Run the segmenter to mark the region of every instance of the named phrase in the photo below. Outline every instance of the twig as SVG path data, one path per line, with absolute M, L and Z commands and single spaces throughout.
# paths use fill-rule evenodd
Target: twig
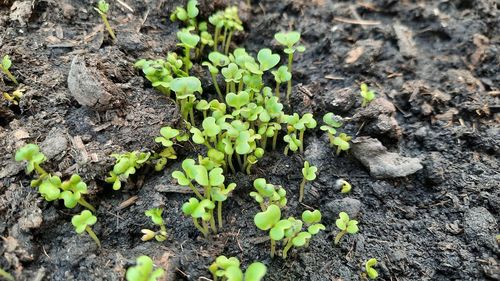
M 347 18 L 341 17 L 334 17 L 334 20 L 340 22 L 352 24 L 365 25 L 378 25 L 382 23 L 380 21 L 364 20 L 359 20 Z
M 134 11 L 129 5 L 120 0 L 116 0 L 118 3 L 119 4 L 123 6 L 123 7 L 127 9 L 131 12 L 133 13 Z

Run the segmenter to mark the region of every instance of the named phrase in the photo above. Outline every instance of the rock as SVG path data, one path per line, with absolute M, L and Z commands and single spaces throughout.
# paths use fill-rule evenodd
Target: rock
M 364 67 L 371 65 L 375 62 L 377 57 L 380 55 L 383 43 L 383 41 L 379 40 L 365 39 L 367 40 L 360 40 L 355 43 L 353 47 L 346 55 L 344 62 L 350 67 L 354 66 L 359 67 L 363 66 Z
M 395 113 L 396 109 L 392 102 L 391 102 L 385 98 L 379 97 L 374 100 L 368 104 L 368 106 L 355 114 L 352 118 L 356 121 L 361 121 L 361 119 L 376 119 L 379 115 L 383 114 L 388 115 Z
M 388 152 L 386 147 L 385 147 L 376 139 L 368 137 L 360 137 L 352 140 L 352 148 L 351 150 L 353 154 L 364 166 L 368 168 L 372 176 L 378 179 L 395 178 L 408 176 L 423 168 L 419 159 L 415 158 L 404 157 L 392 152 Z
M 429 128 L 428 126 L 425 126 L 421 127 L 414 132 L 414 135 L 417 140 L 422 141 L 426 139 L 429 133 Z
M 334 223 L 338 216 L 340 212 L 346 212 L 350 218 L 355 218 L 358 216 L 362 206 L 362 204 L 359 200 L 351 198 L 345 197 L 347 198 L 333 200 L 325 205 L 324 214 L 324 220 L 330 223 Z
M 75 56 L 72 62 L 67 81 L 69 90 L 72 97 L 80 104 L 99 111 L 102 111 L 116 107 L 122 104 L 124 100 L 124 93 L 96 69 L 86 67 L 83 58 Z
M 15 1 L 11 7 L 10 20 L 13 21 L 17 21 L 19 22 L 21 26 L 25 26 L 31 16 L 32 12 L 32 1 Z
M 323 110 L 330 112 L 338 113 L 336 114 L 349 112 L 355 104 L 358 98 L 359 93 L 351 88 L 343 88 L 341 89 L 337 89 L 330 91 L 317 91 L 314 98 L 314 101 L 317 108 Z
M 482 207 L 475 207 L 468 210 L 464 217 L 464 230 L 467 241 L 472 245 L 476 247 L 479 245 L 490 248 L 495 251 L 498 251 L 498 246 L 495 240 L 495 236 L 498 230 L 497 223 L 495 218 L 486 208 Z
M 383 115 L 379 115 L 375 121 L 368 123 L 364 130 L 367 134 L 372 135 L 382 135 L 387 136 L 394 139 L 400 139 L 402 135 L 402 131 L 397 121 L 393 116 Z
M 415 43 L 413 39 L 413 34 L 410 28 L 400 24 L 394 24 L 393 27 L 395 33 L 398 40 L 398 44 L 399 50 L 402 56 L 405 57 L 409 58 L 413 58 L 417 56 L 417 50 L 415 46 Z

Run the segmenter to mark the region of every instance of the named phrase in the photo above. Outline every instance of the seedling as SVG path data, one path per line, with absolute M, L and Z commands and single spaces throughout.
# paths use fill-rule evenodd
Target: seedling
M 97 218 L 89 211 L 88 210 L 84 210 L 78 215 L 74 215 L 71 221 L 73 226 L 75 227 L 75 231 L 79 234 L 80 234 L 84 231 L 86 231 L 89 235 L 96 243 L 99 247 L 100 249 L 101 245 L 100 241 L 94 232 L 91 227 L 93 225 L 97 222 Z
M 88 193 L 87 187 L 86 183 L 82 181 L 80 176 L 74 173 L 69 180 L 65 181 L 60 184 L 60 188 L 62 192 L 60 194 L 58 198 L 64 200 L 64 205 L 68 208 L 74 208 L 78 204 L 82 205 L 90 210 L 95 213 L 96 212 L 95 208 L 86 201 L 82 196 L 83 195 Z M 41 193 L 43 182 L 39 189 Z
M 112 154 L 113 157 L 116 158 L 116 162 L 114 166 L 112 171 L 109 172 L 110 176 L 104 180 L 108 183 L 113 183 L 113 189 L 118 191 L 121 187 L 121 181 L 126 182 L 131 174 L 135 174 L 136 170 L 143 166 L 148 160 L 150 156 L 149 152 L 146 153 L 135 151 L 131 152 L 127 152 L 123 154 Z
M 290 150 L 294 152 L 297 151 L 302 144 L 302 142 L 295 136 L 297 135 L 293 133 L 289 135 L 285 135 L 283 139 L 287 144 L 284 150 L 284 154 L 287 155 L 288 155 L 288 150 Z
M 341 127 L 343 123 L 341 117 L 336 115 L 330 112 L 330 113 L 325 114 L 323 117 L 323 121 L 325 124 L 320 127 L 321 130 L 327 132 L 329 138 L 330 144 L 332 147 L 334 144 L 334 138 L 337 132 L 337 128 Z
M 210 62 L 203 62 L 202 64 L 203 66 L 207 66 L 211 76 L 213 83 L 218 95 L 220 102 L 224 101 L 224 99 L 216 78 L 219 71 L 218 67 L 223 67 L 228 65 L 230 61 L 228 57 L 218 52 L 211 52 L 208 56 Z
M 159 171 L 163 169 L 167 163 L 168 159 L 177 159 L 176 153 L 173 147 L 175 140 L 180 142 L 185 141 L 189 139 L 189 135 L 176 129 L 167 126 L 160 129 L 160 136 L 155 138 L 155 142 L 161 143 L 163 147 L 162 151 L 154 156 L 153 158 L 158 158 L 155 165 L 155 170 Z
M 333 144 L 337 146 L 336 155 L 339 155 L 341 151 L 345 151 L 349 150 L 350 146 L 349 141 L 353 138 L 344 133 L 342 133 L 338 136 L 334 137 Z
M 195 92 L 202 93 L 201 82 L 198 78 L 190 76 L 186 77 L 177 78 L 171 81 L 170 86 L 171 90 L 176 93 L 176 99 L 179 103 L 181 108 L 181 113 L 183 117 L 186 122 L 188 119 L 188 115 L 190 116 L 191 124 L 193 127 L 195 124 L 193 107 L 196 99 Z
M 281 219 L 281 211 L 279 206 L 273 204 L 269 206 L 268 205 L 267 210 L 257 213 L 254 218 L 254 222 L 257 227 L 261 230 L 265 231 L 269 230 L 269 234 L 271 243 L 271 257 L 274 257 L 276 249 L 276 241 L 279 241 L 283 239 L 285 235 L 285 230 L 291 227 L 292 223 L 288 220 L 284 219 Z
M 336 220 L 336 226 L 341 230 L 336 236 L 334 241 L 336 245 L 338 244 L 341 239 L 346 233 L 353 234 L 357 233 L 359 230 L 358 225 L 357 227 L 358 221 L 354 220 L 350 220 L 348 214 L 344 212 L 340 212 L 339 215 L 339 219 Z
M 360 87 L 361 90 L 360 93 L 363 99 L 362 102 L 362 107 L 366 107 L 375 97 L 376 96 L 374 91 L 368 89 L 368 86 L 364 83 L 362 83 Z
M 141 256 L 136 259 L 136 265 L 131 267 L 127 269 L 126 276 L 126 281 L 155 281 L 160 280 L 164 275 L 164 270 L 161 268 L 154 269 L 154 265 L 152 259 L 147 256 Z
M 0 277 L 1 277 L 8 281 L 13 281 L 15 280 L 13 276 L 12 275 L 1 268 L 0 269 Z
M 27 161 L 26 173 L 29 174 L 35 170 L 40 177 L 47 175 L 46 171 L 40 167 L 40 164 L 44 162 L 46 158 L 43 153 L 40 152 L 40 148 L 34 144 L 27 144 L 19 149 L 16 153 L 15 158 L 16 161 Z
M 290 81 L 292 76 L 290 72 L 288 70 L 287 66 L 281 66 L 277 69 L 279 70 L 272 71 L 272 73 L 276 82 L 275 94 L 278 99 L 280 98 L 280 84 Z
M 189 74 L 189 71 L 192 67 L 191 57 L 190 56 L 191 50 L 195 49 L 198 44 L 200 41 L 200 36 L 191 33 L 192 28 L 185 28 L 177 32 L 177 37 L 181 43 L 176 44 L 184 48 L 184 59 L 183 57 L 184 71 Z
M 350 183 L 343 179 L 339 179 L 335 182 L 335 186 L 339 189 L 340 189 L 341 193 L 348 193 L 350 192 L 352 187 Z
M 20 89 L 16 89 L 12 94 L 9 94 L 6 92 L 3 93 L 3 96 L 6 100 L 15 105 L 19 105 L 19 103 L 23 95 L 23 92 L 26 90 L 22 88 L 18 88 Z
M 260 206 L 262 211 L 266 210 L 268 206 L 272 205 L 276 205 L 281 208 L 285 206 L 287 202 L 286 195 L 286 191 L 283 187 L 274 185 L 266 182 L 265 178 L 258 178 L 252 183 L 257 192 L 250 192 L 250 196 L 255 199 L 255 200 Z
M 186 8 L 182 7 L 177 7 L 171 15 L 169 20 L 174 21 L 179 20 L 185 23 L 186 25 L 195 27 L 196 25 L 196 17 L 197 17 L 199 13 L 199 9 L 197 8 L 198 2 L 197 0 L 188 0 L 187 3 Z
M 218 51 L 219 42 L 221 42 L 221 47 L 224 51 L 226 55 L 229 53 L 229 49 L 234 32 L 243 30 L 242 22 L 238 15 L 238 8 L 233 6 L 234 7 L 227 7 L 224 11 L 220 11 L 209 17 L 209 22 L 215 27 L 214 40 L 214 51 Z
M 2 60 L 2 62 L 0 66 L 0 68 L 5 75 L 13 82 L 16 84 L 18 84 L 18 82 L 14 76 L 9 70 L 12 65 L 12 61 L 10 59 L 9 55 L 5 55 Z
M 176 179 L 179 184 L 183 186 L 189 186 L 191 189 L 196 195 L 200 200 L 204 197 L 199 193 L 198 189 L 194 186 L 192 182 L 193 182 L 196 176 L 197 170 L 196 172 L 197 166 L 195 160 L 191 159 L 185 159 L 182 163 L 182 168 L 184 172 L 179 171 L 175 171 L 172 173 L 172 177 Z
M 222 202 L 226 200 L 228 197 L 229 193 L 231 193 L 236 187 L 236 183 L 232 183 L 227 186 L 223 185 L 220 187 L 215 187 L 211 189 L 211 196 L 212 200 L 217 202 L 217 213 L 219 228 L 223 228 L 222 211 Z
M 307 210 L 302 213 L 302 221 L 291 217 L 287 219 L 292 223 L 292 226 L 285 231 L 285 241 L 286 245 L 283 251 L 283 258 L 286 259 L 288 252 L 292 246 L 296 247 L 300 247 L 307 246 L 311 238 L 322 230 L 327 229 L 324 225 L 320 223 L 321 219 L 321 212 L 318 210 L 311 211 Z M 303 223 L 308 225 L 307 231 L 302 231 Z
M 304 195 L 304 190 L 305 186 L 308 181 L 313 181 L 316 177 L 317 167 L 313 166 L 310 166 L 309 162 L 305 160 L 304 165 L 302 169 L 303 179 L 300 185 L 299 192 L 299 202 L 302 202 Z
M 165 224 L 163 219 L 162 216 L 163 209 L 159 208 L 154 208 L 145 212 L 145 215 L 151 218 L 152 222 L 156 225 L 160 227 L 160 231 L 153 231 L 149 229 L 143 229 L 140 231 L 144 234 L 141 239 L 143 241 L 148 241 L 154 238 L 158 241 L 161 242 L 165 241 L 167 237 L 167 233 Z
M 116 40 L 116 38 L 115 34 L 110 25 L 107 18 L 107 14 L 109 9 L 109 4 L 104 0 L 100 0 L 98 3 L 97 9 L 95 6 L 94 8 L 100 15 L 103 21 L 108 32 L 114 41 Z
M 233 257 L 228 258 L 224 256 L 220 256 L 216 258 L 215 262 L 210 265 L 209 270 L 212 274 L 214 281 L 218 281 L 220 277 L 222 280 L 241 281 L 260 281 L 266 275 L 267 269 L 265 265 L 259 262 L 254 262 L 249 266 L 244 274 L 243 273 L 240 267 L 240 262 L 237 258 Z
M 194 224 L 197 229 L 207 238 L 209 233 L 209 229 L 207 223 L 213 219 L 213 210 L 215 207 L 214 203 L 208 199 L 204 199 L 200 201 L 195 198 L 190 198 L 189 201 L 183 204 L 182 209 L 185 215 L 191 216 Z M 199 224 L 198 219 L 201 219 L 203 227 Z
M 306 129 L 312 129 L 316 127 L 317 123 L 311 113 L 306 113 L 301 117 L 296 112 L 292 115 L 285 115 L 284 120 L 287 124 L 287 129 L 289 138 L 283 140 L 289 143 L 289 149 L 295 152 L 296 150 L 295 146 L 299 147 L 301 154 L 304 150 L 303 145 L 303 140 L 304 134 Z M 299 137 L 298 142 L 293 139 L 292 135 L 296 135 L 297 131 L 299 133 Z M 295 142 L 292 146 L 288 140 Z
M 377 260 L 374 258 L 370 258 L 365 264 L 365 273 L 368 277 L 368 278 L 373 280 L 377 278 L 378 277 L 378 273 L 373 267 L 377 265 Z
M 283 32 L 277 33 L 274 37 L 276 41 L 285 47 L 284 51 L 288 56 L 288 71 L 291 75 L 292 71 L 292 65 L 294 53 L 297 51 L 301 53 L 305 51 L 305 46 L 301 45 L 296 46 L 300 39 L 300 33 L 295 31 L 289 32 Z M 288 102 L 292 90 L 291 83 L 291 79 L 289 79 L 287 87 L 287 93 L 286 97 Z

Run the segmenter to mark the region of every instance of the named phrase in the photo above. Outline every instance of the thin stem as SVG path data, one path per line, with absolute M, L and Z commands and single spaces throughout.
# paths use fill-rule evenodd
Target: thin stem
M 259 203 L 261 209 L 263 212 L 266 211 L 266 207 L 264 203 L 262 202 Z
M 108 21 L 107 17 L 104 13 L 100 13 L 101 16 L 107 30 L 111 37 L 112 37 L 113 41 L 117 40 L 116 39 L 116 37 L 113 30 L 112 29 Z
M 243 167 L 242 172 L 247 165 L 248 163 L 249 165 L 248 160 L 248 154 L 245 154 L 243 158 Z
M 335 245 L 337 245 L 341 239 L 347 232 L 346 230 L 343 230 L 337 234 L 334 240 Z
M 218 201 L 217 211 L 218 219 L 219 229 L 222 229 L 223 225 L 222 216 L 222 201 Z
M 82 197 L 78 200 L 78 202 L 79 204 L 90 210 L 94 213 L 96 213 L 96 209 L 90 204 Z
M 341 146 L 338 146 L 336 151 L 336 155 L 339 155 L 341 151 Z
M 261 144 L 262 149 L 264 149 L 265 150 L 267 145 L 267 141 L 268 137 L 264 134 L 262 137 Z
M 191 108 L 189 113 L 192 126 L 197 126 L 195 125 L 194 112 L 193 108 Z
M 289 145 L 287 145 L 284 150 L 284 155 L 287 156 L 288 155 Z
M 227 27 L 224 27 L 223 37 L 222 40 L 222 45 L 221 47 L 224 51 L 225 49 L 225 47 L 227 35 L 227 31 L 228 31 Z
M 275 94 L 278 99 L 279 102 L 280 96 L 280 87 L 279 89 L 280 83 L 278 82 L 276 82 Z
M 185 58 L 184 60 L 185 72 L 189 74 L 189 67 L 188 62 L 190 62 L 190 48 L 186 47 L 185 47 Z
M 237 174 L 236 173 L 234 166 L 232 162 L 232 154 L 228 155 L 227 156 L 227 161 L 230 168 L 233 174 Z
M 206 221 L 202 219 L 202 223 L 204 231 L 205 231 L 206 235 L 205 237 L 207 237 L 209 232 L 209 228 Z
M 287 85 L 287 94 L 286 96 L 287 98 L 288 103 L 289 101 L 292 90 L 292 79 L 289 79 Z M 288 59 L 288 70 L 292 75 L 292 67 L 293 57 L 293 53 L 290 53 Z
M 299 190 L 299 202 L 302 202 L 304 195 L 304 191 L 305 185 L 307 181 L 304 177 L 300 185 Z
M 44 169 L 39 166 L 39 164 L 35 163 L 34 164 L 34 168 L 36 172 L 37 172 L 40 177 L 41 177 L 48 174 Z
M 304 151 L 304 145 L 303 147 L 304 142 L 303 141 L 305 129 L 301 130 L 299 134 L 299 138 L 300 142 L 301 142 L 299 147 L 300 151 L 300 153 L 303 153 Z
M 86 226 L 85 230 L 86 230 L 90 237 L 95 241 L 99 248 L 101 247 L 101 245 L 100 241 L 94 232 L 91 228 L 90 226 Z
M 251 170 L 252 164 L 250 163 L 249 162 L 246 168 L 246 172 L 248 176 L 249 175 L 251 174 Z
M 283 259 L 286 259 L 287 257 L 287 253 L 293 245 L 292 240 L 293 239 L 289 239 L 283 251 Z
M 11 72 L 7 69 L 3 68 L 1 68 L 2 72 L 6 75 L 7 75 L 9 79 L 17 85 L 18 83 L 18 82 Z
M 212 208 L 210 211 L 211 218 L 210 219 L 210 225 L 213 232 L 213 233 L 217 233 L 217 230 L 215 222 L 214 211 Z
M 240 167 L 240 170 L 244 171 L 243 170 L 243 164 L 241 158 L 239 154 L 236 154 L 236 156 L 238 163 Z
M 278 131 L 276 131 L 273 137 L 273 141 L 272 148 L 274 151 L 276 148 L 278 133 Z
M 192 217 L 193 222 L 196 228 L 203 234 L 206 239 L 208 235 L 208 231 L 207 231 L 201 226 L 196 218 Z
M 220 33 L 220 27 L 217 26 L 215 29 L 214 38 L 214 51 L 217 51 L 218 44 Z
M 243 84 L 244 86 L 243 80 L 240 80 L 238 87 L 238 92 L 241 92 L 243 89 Z M 250 97 L 250 100 L 254 99 L 252 98 L 254 97 Z M 251 92 L 250 94 L 252 94 Z
M 275 243 L 276 245 L 275 239 L 274 241 L 271 237 L 271 257 L 273 258 L 275 254 Z
M 232 36 L 234 31 L 230 31 L 229 33 L 225 47 L 225 54 L 227 55 L 229 53 L 229 49 L 231 41 Z
M 236 89 L 236 83 L 235 82 L 231 82 L 231 91 L 236 94 L 237 94 Z
M 200 200 L 203 200 L 204 199 L 202 195 L 201 195 L 197 189 L 197 188 L 194 187 L 192 183 L 189 183 L 189 186 L 195 194 Z
M 218 84 L 216 77 L 216 75 L 211 73 L 212 81 L 213 79 L 214 86 L 216 90 L 218 95 L 221 102 L 224 102 L 224 99 L 221 91 Z
M 329 140 L 330 142 L 330 146 L 333 147 L 334 145 L 334 136 L 332 134 L 328 133 Z

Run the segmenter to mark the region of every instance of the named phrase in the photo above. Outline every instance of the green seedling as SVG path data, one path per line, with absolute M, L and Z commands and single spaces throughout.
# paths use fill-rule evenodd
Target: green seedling
M 83 195 L 88 194 L 87 184 L 81 180 L 80 176 L 74 173 L 69 180 L 65 181 L 60 184 L 61 193 L 58 198 L 64 200 L 64 205 L 68 208 L 74 208 L 78 204 L 83 206 L 95 213 L 96 212 L 95 208 L 86 201 L 82 196 Z M 44 183 L 43 182 L 39 189 L 41 193 L 42 187 Z M 57 181 L 60 182 L 60 180 Z
M 192 68 L 193 64 L 191 61 L 191 50 L 195 49 L 198 44 L 200 41 L 200 36 L 191 33 L 192 28 L 185 28 L 177 32 L 177 37 L 181 43 L 176 44 L 184 48 L 184 59 L 183 57 L 184 71 L 189 74 L 189 70 Z
M 373 280 L 377 278 L 378 277 L 378 273 L 373 267 L 377 265 L 377 259 L 373 258 L 370 258 L 365 264 L 365 273 L 368 277 L 368 278 Z
M 226 95 L 230 93 L 236 95 L 237 91 L 236 89 L 236 85 L 243 81 L 242 80 L 244 70 L 239 68 L 237 64 L 233 63 L 229 63 L 226 67 L 222 68 L 221 72 L 225 80 L 226 84 Z M 226 102 L 227 100 L 227 96 L 226 97 Z
M 363 99 L 361 107 L 366 107 L 371 101 L 375 99 L 375 95 L 376 96 L 374 91 L 368 89 L 368 86 L 364 83 L 362 83 L 360 87 L 360 93 Z
M 18 82 L 14 76 L 9 70 L 12 65 L 12 61 L 11 61 L 9 56 L 7 55 L 5 55 L 2 60 L 2 62 L 0 66 L 0 68 L 5 75 L 13 82 L 16 84 L 18 84 Z
M 266 182 L 265 178 L 258 178 L 252 183 L 257 192 L 251 192 L 250 195 L 260 206 L 262 211 L 264 211 L 271 205 L 276 205 L 281 208 L 285 207 L 287 202 L 286 195 L 286 190 L 280 186 L 276 186 L 272 184 Z
M 202 93 L 201 81 L 195 77 L 190 76 L 186 77 L 177 78 L 171 81 L 170 86 L 171 90 L 176 93 L 176 99 L 179 103 L 181 108 L 181 113 L 183 117 L 186 122 L 188 119 L 188 115 L 190 116 L 191 124 L 193 127 L 195 124 L 193 107 L 196 99 L 195 93 Z
M 94 8 L 100 15 L 103 21 L 108 32 L 114 41 L 116 40 L 116 37 L 114 32 L 109 23 L 107 18 L 107 14 L 109 9 L 109 5 L 106 1 L 102 0 L 100 0 L 98 3 L 97 9 L 95 6 Z
M 290 72 L 288 71 L 288 67 L 286 66 L 281 66 L 277 69 L 279 70 L 272 71 L 272 73 L 276 82 L 275 94 L 278 99 L 280 98 L 280 85 L 283 83 L 290 81 L 292 76 Z
M 232 183 L 227 186 L 223 185 L 219 187 L 215 187 L 211 189 L 211 198 L 212 200 L 217 202 L 217 213 L 219 228 L 223 228 L 222 211 L 222 202 L 224 202 L 228 197 L 229 193 L 231 193 L 236 187 L 236 183 Z
M 259 262 L 254 262 L 249 266 L 244 274 L 240 267 L 240 263 L 238 259 L 233 257 L 228 258 L 224 256 L 220 256 L 216 258 L 215 262 L 210 265 L 209 270 L 212 274 L 214 281 L 218 281 L 220 279 L 230 281 L 260 281 L 266 275 L 267 269 L 265 265 Z
M 269 233 L 271 244 L 271 257 L 274 257 L 276 249 L 276 241 L 282 240 L 285 236 L 285 230 L 291 227 L 292 223 L 288 220 L 285 219 L 281 220 L 281 212 L 280 207 L 273 204 L 269 206 L 268 205 L 267 210 L 257 213 L 254 218 L 254 222 L 257 227 L 261 230 L 268 231 L 269 229 Z
M 211 52 L 208 56 L 208 58 L 210 62 L 203 62 L 202 64 L 203 66 L 207 66 L 211 76 L 213 83 L 218 95 L 220 102 L 224 101 L 224 99 L 221 91 L 217 81 L 217 74 L 219 73 L 219 69 L 218 68 L 227 66 L 228 65 L 230 61 L 229 57 L 218 52 Z
M 302 142 L 297 138 L 295 133 L 293 133 L 289 135 L 285 135 L 283 139 L 287 144 L 284 150 L 284 154 L 287 155 L 288 155 L 288 150 L 295 152 L 302 146 Z
M 1 268 L 0 269 L 0 277 L 8 281 L 13 281 L 15 280 L 13 276 L 12 275 Z
M 136 259 L 136 265 L 131 267 L 127 269 L 126 276 L 126 281 L 152 281 L 163 280 L 161 279 L 164 275 L 164 270 L 161 268 L 154 269 L 154 265 L 152 259 L 147 256 L 141 256 Z
M 169 127 L 162 127 L 160 130 L 160 136 L 155 138 L 155 142 L 161 143 L 163 147 L 162 151 L 154 157 L 159 158 L 155 165 L 155 171 L 159 171 L 163 169 L 167 163 L 169 159 L 177 159 L 176 153 L 173 147 L 175 140 L 180 141 L 184 141 L 190 137 L 186 134 L 181 134 L 180 131 L 175 129 L 168 126 Z
M 110 176 L 104 180 L 108 183 L 113 183 L 113 189 L 118 191 L 121 187 L 121 182 L 127 181 L 131 174 L 135 174 L 136 170 L 140 168 L 148 161 L 151 154 L 149 152 L 145 153 L 136 151 L 132 152 L 127 152 L 123 154 L 112 154 L 113 157 L 116 158 L 116 161 L 112 171 L 109 172 Z
M 224 11 L 220 11 L 209 17 L 209 21 L 215 28 L 214 37 L 213 35 L 214 43 L 214 51 L 218 51 L 219 42 L 221 42 L 221 47 L 226 55 L 228 54 L 233 34 L 237 31 L 242 31 L 243 29 L 242 21 L 240 19 L 238 15 L 238 8 L 233 6 L 234 7 L 227 7 Z
M 288 56 L 288 72 L 292 74 L 292 65 L 294 53 L 297 51 L 300 52 L 304 52 L 306 48 L 302 45 L 296 46 L 300 39 L 300 33 L 295 31 L 289 32 L 282 32 L 275 34 L 274 38 L 277 42 L 285 47 L 284 51 Z M 289 79 L 287 87 L 287 94 L 286 96 L 288 101 L 291 94 L 292 87 L 291 86 L 291 79 Z
M 183 204 L 182 209 L 185 215 L 191 216 L 194 224 L 197 229 L 207 238 L 209 233 L 209 229 L 207 223 L 209 221 L 213 220 L 213 210 L 215 207 L 214 203 L 208 199 L 204 199 L 200 201 L 195 198 L 190 198 L 189 201 Z M 199 224 L 198 219 L 201 219 L 203 227 Z
M 349 193 L 351 191 L 352 187 L 350 183 L 343 179 L 339 179 L 335 182 L 335 186 L 339 189 L 340 189 L 341 193 Z
M 37 174 L 41 177 L 47 175 L 47 172 L 39 166 L 47 159 L 42 152 L 41 154 L 39 146 L 32 144 L 27 144 L 19 149 L 16 153 L 15 158 L 16 161 L 26 161 L 26 173 L 29 174 L 35 170 Z
M 316 179 L 317 167 L 313 166 L 310 166 L 309 162 L 305 160 L 304 165 L 302 169 L 303 179 L 300 185 L 299 190 L 299 202 L 302 202 L 304 195 L 304 191 L 306 183 L 315 179 Z
M 264 48 L 259 51 L 257 55 L 257 59 L 260 65 L 260 71 L 264 72 L 269 70 L 276 66 L 279 62 L 281 57 L 277 54 L 273 54 L 271 50 L 267 48 Z
M 3 97 L 12 104 L 15 105 L 19 105 L 19 103 L 23 95 L 23 92 L 26 90 L 22 88 L 19 88 L 12 92 L 12 94 L 10 94 L 6 92 L 3 93 Z
M 195 179 L 197 172 L 197 166 L 195 160 L 191 159 L 185 159 L 182 163 L 182 168 L 184 172 L 179 171 L 175 171 L 172 173 L 172 177 L 176 179 L 180 186 L 189 186 L 196 196 L 202 201 L 203 197 L 198 190 L 193 184 L 193 182 Z
M 302 154 L 304 150 L 303 144 L 305 142 L 303 141 L 304 135 L 306 129 L 312 129 L 316 127 L 317 123 L 312 114 L 308 113 L 304 114 L 301 118 L 296 112 L 292 115 L 285 115 L 284 120 L 287 124 L 287 128 L 288 136 L 295 135 L 298 131 L 299 135 L 299 142 L 296 142 L 296 144 L 300 150 Z M 290 146 L 290 150 L 296 151 L 295 147 Z M 285 141 L 289 143 L 286 139 Z M 294 138 L 289 138 L 292 139 Z
M 336 155 L 339 155 L 341 151 L 345 151 L 349 150 L 350 146 L 349 141 L 353 138 L 344 133 L 342 133 L 338 136 L 334 137 L 333 143 L 336 147 L 337 145 Z
M 79 234 L 84 233 L 82 232 L 86 231 L 99 247 L 100 249 L 101 245 L 100 241 L 94 232 L 91 227 L 93 225 L 97 222 L 97 218 L 89 211 L 87 210 L 83 210 L 80 215 L 75 215 L 73 216 L 71 221 L 73 226 L 75 227 L 75 231 Z
M 192 26 L 195 27 L 196 25 L 196 17 L 197 17 L 199 13 L 199 9 L 197 8 L 198 2 L 197 0 L 188 0 L 187 3 L 186 8 L 182 7 L 177 7 L 174 11 L 170 16 L 170 20 L 173 21 L 179 20 L 183 22 L 188 26 Z
M 342 118 L 330 112 L 324 115 L 323 118 L 324 126 L 323 124 L 320 128 L 321 130 L 327 132 L 329 138 L 330 144 L 333 148 L 334 144 L 334 138 L 337 132 L 337 128 L 339 128 L 343 125 Z
M 167 232 L 165 224 L 163 219 L 162 216 L 163 209 L 159 208 L 155 208 L 145 211 L 145 215 L 151 218 L 152 222 L 156 225 L 160 227 L 160 231 L 153 231 L 149 229 L 143 229 L 140 231 L 144 234 L 141 239 L 143 241 L 148 241 L 154 238 L 159 242 L 164 242 L 167 238 Z
M 287 258 L 287 254 L 291 247 L 300 247 L 307 246 L 311 238 L 322 230 L 327 229 L 324 225 L 320 223 L 321 219 L 321 212 L 318 210 L 311 211 L 307 210 L 302 213 L 302 220 L 298 220 L 292 217 L 288 218 L 292 226 L 285 231 L 285 246 L 283 252 L 283 258 L 286 259 Z M 303 225 L 304 224 L 308 225 L 307 231 L 302 231 Z
M 252 166 L 256 164 L 260 158 L 261 159 L 264 155 L 264 153 L 265 153 L 263 148 L 258 147 L 255 150 L 252 154 L 247 157 L 247 161 L 246 172 L 249 176 L 251 174 L 251 170 Z
M 339 215 L 339 219 L 336 220 L 336 226 L 341 230 L 336 236 L 334 241 L 336 245 L 340 242 L 341 239 L 346 233 L 353 234 L 357 233 L 359 230 L 358 226 L 358 221 L 354 220 L 350 220 L 348 214 L 344 212 L 340 212 Z

